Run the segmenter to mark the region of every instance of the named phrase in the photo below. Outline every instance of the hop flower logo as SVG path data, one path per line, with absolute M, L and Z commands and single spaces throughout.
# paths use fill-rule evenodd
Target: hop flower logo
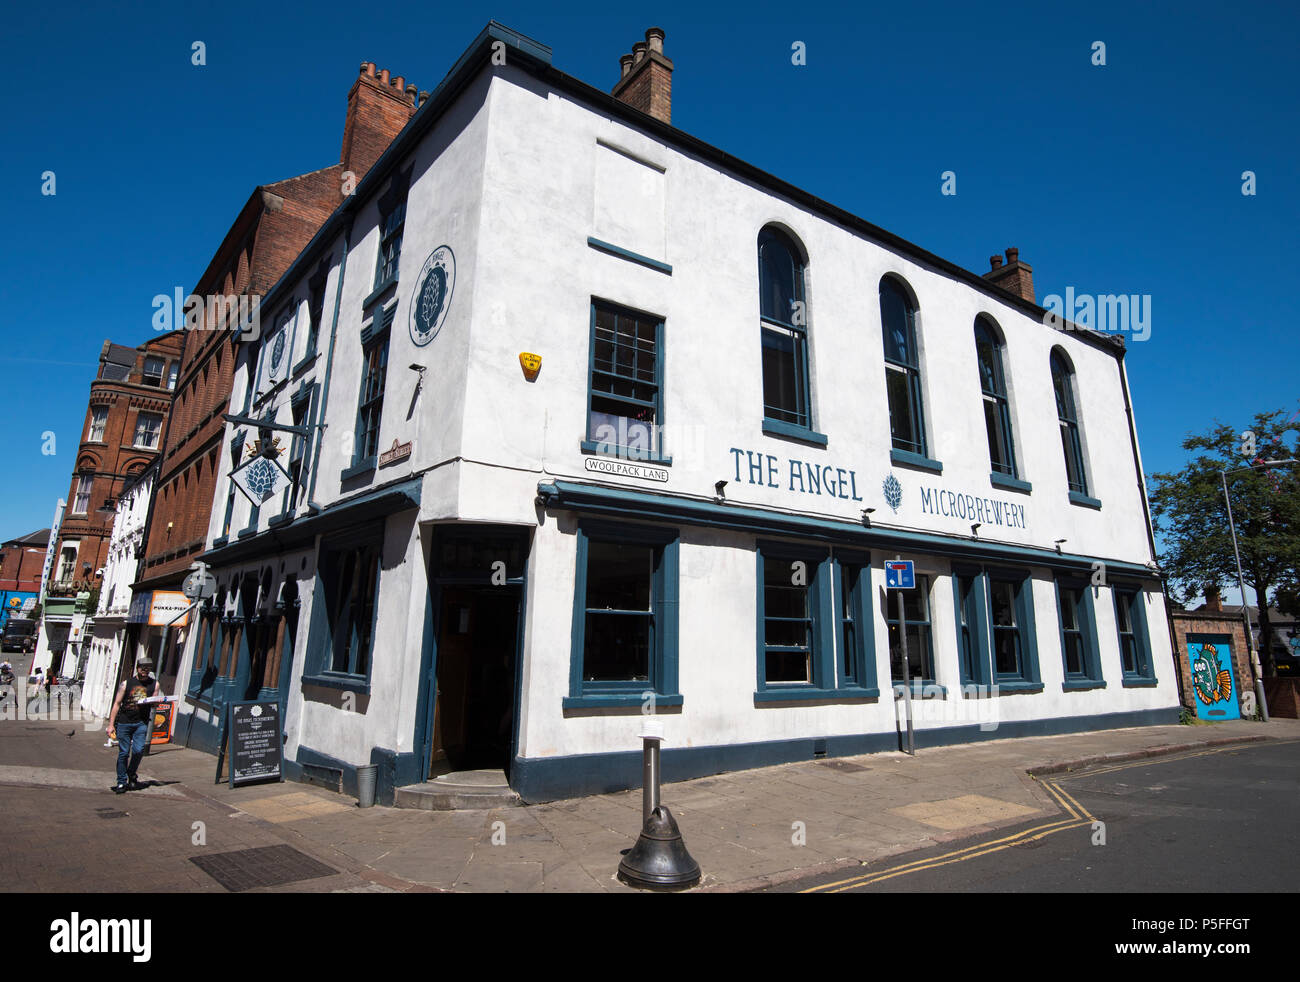
M 256 498 L 264 501 L 273 494 L 277 482 L 275 468 L 264 458 L 260 458 L 249 465 L 246 482 L 249 490 Z
M 455 258 L 450 246 L 443 245 L 435 249 L 425 261 L 410 303 L 410 334 L 413 342 L 418 346 L 425 346 L 438 334 L 447 316 L 454 287 L 455 275 Z
M 902 489 L 901 484 L 891 472 L 886 478 L 882 486 L 884 497 L 886 502 L 896 514 L 902 502 Z

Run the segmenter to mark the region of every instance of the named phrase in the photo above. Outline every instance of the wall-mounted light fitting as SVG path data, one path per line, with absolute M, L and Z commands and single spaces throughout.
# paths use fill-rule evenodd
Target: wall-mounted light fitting
M 971 530 L 972 536 L 978 536 L 978 530 L 983 523 L 977 522 L 971 524 Z
M 861 511 L 862 521 L 865 527 L 871 528 L 871 522 L 870 515 L 877 509 L 873 508 L 866 508 Z
M 716 504 L 721 504 L 725 502 L 725 488 L 728 483 L 726 480 L 720 480 L 715 483 L 715 495 L 714 499 Z
M 1061 548 L 1061 544 L 1069 540 L 1065 538 L 1062 538 L 1054 540 L 1055 551 L 1059 554 L 1062 552 Z

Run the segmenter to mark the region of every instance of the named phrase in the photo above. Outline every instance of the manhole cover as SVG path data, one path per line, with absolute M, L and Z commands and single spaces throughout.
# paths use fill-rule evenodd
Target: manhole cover
M 287 845 L 277 845 L 209 855 L 190 857 L 192 862 L 231 892 L 238 892 L 261 886 L 276 886 L 298 881 L 335 875 L 338 871 Z
M 836 759 L 829 759 L 818 762 L 823 766 L 835 769 L 844 772 L 859 772 L 869 770 L 866 766 L 848 761 Z

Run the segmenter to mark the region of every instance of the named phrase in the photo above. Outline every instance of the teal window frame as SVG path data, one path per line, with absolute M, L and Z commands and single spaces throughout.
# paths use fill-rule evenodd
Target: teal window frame
M 989 448 L 991 473 L 1018 480 L 1015 444 L 1006 383 L 1004 354 L 1005 343 L 995 323 L 986 315 L 980 314 L 975 321 L 975 335 L 982 400 Z M 980 350 L 986 346 L 988 354 L 987 363 Z
M 1055 582 L 1063 675 L 1063 690 L 1068 691 L 1106 687 L 1101 661 L 1097 628 L 1094 591 L 1087 580 L 1079 577 L 1057 576 Z M 1077 599 L 1073 606 L 1074 621 L 1078 626 L 1072 633 L 1079 633 L 1084 667 L 1082 672 L 1071 671 L 1069 663 L 1064 611 L 1069 598 L 1065 591 L 1077 592 Z
M 378 607 L 383 576 L 384 525 L 380 522 L 358 528 L 323 541 L 315 580 L 310 624 L 307 665 L 314 674 L 304 676 L 304 681 L 337 687 L 368 686 L 373 668 Z M 375 559 L 373 580 L 363 574 L 371 557 Z M 358 631 L 358 623 L 366 623 L 366 632 Z
M 913 688 L 937 685 L 934 653 L 933 616 L 929 574 L 915 573 L 916 588 L 905 590 L 904 623 L 903 630 L 914 626 L 925 628 L 926 648 L 922 653 L 924 666 L 928 669 L 921 678 L 911 676 L 910 681 Z M 886 588 L 884 618 L 887 636 L 890 626 L 898 626 L 896 594 L 900 591 Z M 919 594 L 923 598 L 925 616 L 924 620 L 907 619 L 906 594 Z M 896 647 L 891 641 L 889 651 L 891 685 L 902 686 L 903 679 L 893 675 L 893 655 Z
M 1066 470 L 1068 490 L 1074 498 L 1084 499 L 1079 504 L 1095 500 L 1090 498 L 1081 437 L 1081 425 L 1078 411 L 1074 369 L 1061 348 L 1054 348 L 1050 355 L 1050 366 Z
M 998 669 L 994 650 L 990 649 L 990 666 L 994 685 L 1001 690 L 1039 691 L 1043 688 L 1038 664 L 1037 639 L 1033 599 L 1033 579 L 1028 571 L 999 569 L 986 570 L 986 593 L 989 599 L 989 624 L 991 641 L 995 643 L 998 626 L 992 622 L 993 592 L 999 583 L 1010 584 L 1014 590 L 1012 605 L 1014 610 L 1017 668 L 1013 673 Z
M 767 226 L 759 231 L 757 246 L 759 292 L 761 385 L 763 392 L 763 432 L 802 439 L 824 445 L 827 438 L 813 431 L 809 349 L 809 313 L 806 298 L 806 262 L 802 248 L 789 234 L 772 226 Z M 791 361 L 786 367 L 793 383 L 793 404 L 789 409 L 769 402 L 773 394 L 767 388 L 767 353 L 770 348 L 772 357 Z M 789 261 L 790 295 L 786 297 L 771 274 L 770 264 L 764 260 L 768 249 L 779 248 Z M 796 318 L 795 314 L 801 304 L 803 316 Z M 783 309 L 787 302 L 791 310 Z
M 1139 584 L 1116 583 L 1111 582 L 1111 590 L 1115 608 L 1117 634 L 1122 674 L 1122 686 L 1154 686 L 1157 681 L 1154 670 L 1152 647 L 1144 600 L 1146 593 Z M 1131 637 L 1134 655 L 1135 669 L 1131 671 L 1125 664 L 1125 634 Z M 1121 607 L 1128 615 L 1130 631 L 1124 632 Z
M 829 548 L 796 543 L 760 541 L 756 547 L 757 605 L 757 695 L 774 694 L 796 698 L 802 694 L 834 692 L 836 676 L 834 653 L 838 620 L 835 609 L 833 567 Z M 778 563 L 790 570 L 793 585 L 795 561 L 805 563 L 806 582 L 798 585 L 805 588 L 808 629 L 808 679 L 804 681 L 768 681 L 768 655 L 790 646 L 768 645 L 767 623 L 787 620 L 767 613 L 766 582 L 767 566 Z
M 663 431 L 664 320 L 662 316 L 638 310 L 592 296 L 590 311 L 590 343 L 589 354 L 586 439 L 580 444 L 583 452 L 613 456 L 625 460 L 671 465 L 671 458 L 665 455 L 661 443 Z M 596 439 L 592 418 L 597 400 L 626 407 L 628 415 L 621 418 L 637 423 L 647 422 L 633 419 L 633 413 L 650 413 L 650 447 L 644 450 L 623 445 L 620 436 L 613 443 Z M 636 366 L 636 331 L 633 332 L 633 376 L 619 371 L 619 353 L 628 347 L 620 342 L 619 320 L 624 318 L 637 322 L 654 324 L 653 379 L 640 378 Z M 614 315 L 615 321 L 612 338 L 607 341 L 598 335 L 598 312 Z M 632 385 L 636 390 L 653 389 L 653 394 L 647 398 L 612 391 L 621 385 Z M 597 358 L 597 351 L 600 344 L 611 344 L 612 352 L 607 368 Z
M 679 530 L 671 527 L 627 525 L 600 520 L 586 519 L 579 522 L 576 537 L 576 558 L 571 640 L 569 695 L 562 700 L 562 709 L 578 709 L 610 707 L 645 708 L 648 693 L 652 693 L 655 706 L 681 706 L 683 702 L 678 683 L 679 614 Z M 591 542 L 645 546 L 651 548 L 652 562 L 650 604 L 651 641 L 646 680 L 584 680 L 587 622 L 589 612 L 616 617 L 616 612 L 587 608 Z
M 929 460 L 921 379 L 921 368 L 916 325 L 919 310 L 909 286 L 896 276 L 886 275 L 880 281 L 879 290 L 882 336 L 886 377 L 886 395 L 889 413 L 891 449 L 913 455 L 923 460 Z M 887 290 L 897 295 L 903 304 L 902 345 L 902 357 L 890 357 L 890 322 L 887 318 L 886 297 Z M 891 373 L 903 376 L 903 395 L 907 405 L 896 405 L 889 382 Z M 907 413 L 906 425 L 907 433 L 896 433 L 898 417 L 904 408 Z
M 869 553 L 837 549 L 833 553 L 834 571 L 836 588 L 834 592 L 836 625 L 838 630 L 836 650 L 837 688 L 842 691 L 872 697 L 879 696 L 875 658 L 875 625 L 873 611 L 872 572 Z
M 375 283 L 370 299 L 397 282 L 411 173 L 411 168 L 395 175 L 388 189 L 378 201 L 379 220 L 378 227 L 380 236 L 376 262 Z
M 354 447 L 352 465 L 345 473 L 344 479 L 374 468 L 379 450 L 379 434 L 381 426 L 388 364 L 391 316 L 387 311 L 382 318 L 382 328 L 362 338 L 362 376 L 354 434 Z
M 951 572 L 961 684 L 995 688 L 1002 692 L 1037 692 L 1043 689 L 1041 678 L 1033 597 L 1033 578 L 1027 569 L 1013 567 L 976 567 L 954 564 Z M 993 622 L 993 591 L 999 583 L 1011 584 L 1015 592 L 1012 603 L 1014 610 L 1018 669 L 1014 672 L 999 671 L 994 653 L 995 632 L 999 629 Z

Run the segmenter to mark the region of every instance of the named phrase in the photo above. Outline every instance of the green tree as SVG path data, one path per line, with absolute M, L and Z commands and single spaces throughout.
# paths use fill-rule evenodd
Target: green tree
M 1153 521 L 1163 546 L 1159 557 L 1176 598 L 1185 603 L 1208 586 L 1236 585 L 1236 567 L 1220 471 L 1233 471 L 1269 460 L 1300 457 L 1300 415 L 1281 410 L 1257 415 L 1245 431 L 1220 423 L 1204 436 L 1188 436 L 1181 447 L 1196 454 L 1178 473 L 1153 474 L 1150 489 Z M 1260 654 L 1264 675 L 1275 675 L 1268 605 L 1295 583 L 1300 563 L 1300 466 L 1249 469 L 1226 475 L 1244 577 L 1259 599 Z

